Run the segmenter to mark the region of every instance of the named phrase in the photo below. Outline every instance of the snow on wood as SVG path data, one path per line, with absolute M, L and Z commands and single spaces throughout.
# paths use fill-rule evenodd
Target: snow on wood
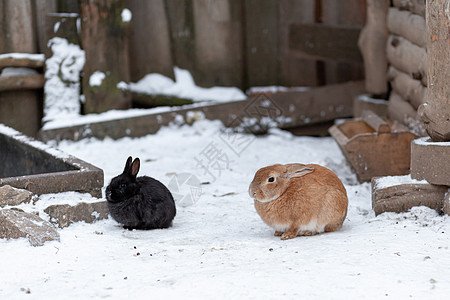
M 372 181 L 372 206 L 376 215 L 386 212 L 397 212 L 395 213 L 405 212 L 415 206 L 427 206 L 439 212 L 442 211 L 444 196 L 448 189 L 447 187 L 432 185 L 424 181 L 418 181 L 413 179 L 408 175 L 405 176 L 397 176 L 374 178 Z
M 69 43 L 66 39 L 56 37 L 48 41 L 52 51 L 52 56 L 46 60 L 45 85 L 44 116 L 43 121 L 46 122 L 59 119 L 65 119 L 77 117 L 80 113 L 81 106 L 80 101 L 80 74 L 85 62 L 84 51 L 77 45 Z

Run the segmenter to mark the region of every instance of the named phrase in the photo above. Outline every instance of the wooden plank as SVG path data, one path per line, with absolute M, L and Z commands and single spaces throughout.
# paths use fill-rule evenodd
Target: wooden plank
M 406 212 L 415 206 L 426 206 L 441 212 L 443 206 L 444 196 L 448 188 L 429 184 L 408 183 L 391 186 L 383 186 L 381 183 L 384 178 L 380 178 L 374 178 L 372 181 L 372 207 L 376 215 L 386 212 L 396 212 L 394 213 Z
M 13 56 L 15 55 L 2 54 L 0 60 L 0 70 L 6 67 L 14 67 L 35 68 L 43 68 L 45 63 L 43 59 L 42 60 L 38 59 L 22 58 L 17 58 Z
M 244 0 L 245 9 L 245 28 L 246 48 L 243 50 L 246 51 L 247 71 L 247 82 L 250 87 L 257 86 L 261 86 L 278 85 L 278 67 L 279 63 L 278 58 L 278 1 L 268 0 Z
M 426 127 L 427 132 L 434 141 L 450 141 L 450 111 L 449 107 L 450 91 L 450 86 L 449 82 L 450 74 L 450 38 L 449 33 L 450 11 L 449 13 L 450 4 L 450 0 L 437 0 L 435 1 L 427 1 L 426 8 L 427 18 L 427 46 L 428 64 L 427 77 L 429 85 L 426 101 L 426 105 L 422 105 L 419 109 L 419 114 Z
M 280 85 L 285 86 L 318 86 L 319 83 L 315 60 L 307 59 L 298 56 L 298 54 L 289 48 L 289 27 L 291 23 L 295 23 L 310 24 L 314 23 L 314 3 L 310 0 L 284 0 L 282 1 L 278 1 L 279 11 L 278 23 L 279 49 L 279 76 L 278 80 Z
M 57 13 L 57 0 L 41 0 L 39 1 L 32 1 L 35 7 L 36 27 L 37 29 L 38 53 L 44 53 L 47 48 L 47 41 L 50 39 L 47 37 L 46 26 L 46 20 L 47 14 L 52 13 Z
M 52 55 L 50 46 L 48 48 L 48 43 L 52 38 L 57 37 L 64 38 L 70 43 L 76 45 L 80 45 L 81 41 L 79 36 L 77 23 L 79 19 L 80 15 L 73 13 L 49 13 L 46 18 L 45 31 L 45 36 L 47 39 L 43 53 L 45 53 L 46 58 L 48 58 Z
M 388 91 L 387 69 L 388 63 L 385 49 L 388 36 L 388 30 L 386 24 L 386 16 L 390 4 L 390 0 L 367 0 L 367 21 L 365 26 L 362 30 L 358 41 L 358 45 L 364 59 L 364 68 L 367 92 L 381 97 L 386 98 Z
M 38 89 L 42 89 L 44 85 L 44 74 L 33 74 L 35 75 L 19 76 L 0 76 L 0 92 L 6 91 L 17 90 Z
M 131 80 L 136 82 L 149 73 L 159 73 L 174 79 L 172 54 L 171 49 L 168 23 L 163 0 L 143 1 L 139 1 L 127 0 L 127 7 L 131 10 L 133 17 L 131 24 L 129 43 L 130 70 L 131 74 Z
M 128 43 L 128 32 L 129 22 L 123 22 L 121 15 L 125 6 L 123 0 L 81 0 L 81 32 L 83 49 L 85 50 L 86 61 L 84 67 L 84 74 L 82 82 L 83 91 L 85 98 L 84 113 L 98 113 L 113 109 L 126 109 L 131 107 L 131 95 L 122 92 L 117 86 L 120 81 L 130 82 Z M 101 82 L 101 86 L 90 86 L 90 76 L 97 71 L 104 73 L 105 77 Z
M 214 86 L 235 86 L 243 89 L 242 36 L 242 12 L 240 2 L 231 0 L 214 1 L 204 0 L 193 0 L 193 13 L 195 37 L 195 54 L 196 68 L 198 72 L 195 79 L 198 85 L 207 87 Z
M 127 136 L 136 137 L 157 132 L 159 128 L 173 122 L 179 114 L 186 119 L 187 114 L 196 111 L 202 112 L 206 119 L 215 120 L 221 120 L 225 126 L 232 127 L 244 126 L 243 129 L 256 133 L 258 129 L 245 127 L 245 119 L 254 119 L 256 123 L 260 120 L 270 118 L 279 128 L 290 128 L 327 122 L 339 118 L 352 116 L 352 104 L 353 98 L 364 90 L 364 81 L 359 81 L 321 87 L 300 92 L 294 91 L 272 94 L 259 94 L 250 99 L 226 103 L 197 105 L 190 107 L 174 108 L 164 113 L 149 113 L 148 115 L 124 119 L 72 126 L 67 128 L 57 128 L 40 131 L 40 139 L 44 140 L 59 139 L 65 139 L 76 140 L 86 137 L 86 128 L 90 129 L 88 134 L 100 138 L 108 136 L 115 139 Z
M 321 2 L 320 22 L 326 25 L 333 26 L 347 26 L 361 28 L 364 26 L 366 18 L 366 0 L 341 0 L 337 1 L 333 0 L 316 0 Z M 325 61 L 323 66 L 324 70 L 325 82 L 326 84 L 343 82 L 351 80 L 359 80 L 364 78 L 364 72 L 363 65 L 359 62 Z M 350 44 L 348 45 L 357 48 L 357 43 Z
M 356 45 L 361 28 L 357 27 L 341 26 L 331 26 L 319 24 L 290 24 L 289 40 L 289 47 L 293 50 L 297 51 L 306 58 L 322 60 L 357 62 L 362 62 L 362 57 Z

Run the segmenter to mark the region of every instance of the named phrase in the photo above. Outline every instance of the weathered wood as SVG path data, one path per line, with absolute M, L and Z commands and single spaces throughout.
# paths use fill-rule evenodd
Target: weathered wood
M 100 138 L 108 136 L 115 139 L 126 136 L 135 137 L 157 132 L 159 128 L 173 122 L 179 114 L 186 119 L 186 115 L 196 111 L 202 112 L 207 119 L 216 120 L 221 120 L 226 127 L 239 127 L 254 132 L 253 128 L 246 128 L 245 119 L 253 119 L 257 121 L 268 118 L 281 128 L 289 128 L 327 122 L 339 118 L 352 116 L 352 99 L 364 90 L 364 81 L 359 81 L 321 87 L 300 92 L 293 91 L 274 94 L 256 95 L 251 99 L 226 103 L 197 105 L 189 108 L 174 108 L 164 113 L 149 113 L 148 115 L 111 121 L 106 121 L 63 128 L 46 129 L 41 131 L 40 136 L 41 140 L 60 139 L 68 139 L 75 140 L 87 137 L 86 134 Z M 87 133 L 86 128 L 91 129 Z
M 46 22 L 47 15 L 50 13 L 57 13 L 57 0 L 41 0 L 39 1 L 34 1 L 35 5 L 36 26 L 37 32 L 38 49 L 37 49 L 39 53 L 44 53 L 47 49 L 47 42 L 49 39 L 47 35 Z
M 279 67 L 278 52 L 278 1 L 266 0 L 244 0 L 246 43 L 246 54 L 247 82 L 250 87 L 255 86 L 259 86 L 278 85 L 278 71 Z
M 412 78 L 409 75 L 398 70 L 394 67 L 390 65 L 388 73 L 388 78 L 391 83 L 392 89 L 399 95 L 404 99 L 410 103 L 414 109 L 417 109 L 421 104 L 425 102 L 427 90 L 427 88 L 422 85 L 420 81 Z
M 404 175 L 409 173 L 410 157 L 410 144 L 417 136 L 405 130 L 395 126 L 391 128 L 391 131 L 386 132 L 386 126 L 379 128 L 377 121 L 371 126 L 361 119 L 354 119 L 337 124 L 330 128 L 330 133 L 335 139 L 344 155 L 356 173 L 359 182 L 369 181 L 374 177 L 381 176 Z M 372 126 L 382 129 L 382 132 L 375 131 Z
M 410 129 L 414 133 L 419 136 L 423 136 L 426 135 L 425 129 L 416 112 L 412 105 L 395 92 L 391 92 L 389 100 L 388 109 L 388 113 L 389 119 L 396 121 Z
M 450 142 L 432 142 L 429 137 L 425 137 L 415 140 L 411 144 L 411 177 L 418 180 L 426 179 L 430 184 L 450 186 Z
M 126 109 L 131 107 L 131 96 L 117 87 L 117 84 L 122 81 L 126 82 L 130 81 L 128 46 L 128 34 L 129 22 L 123 20 L 121 15 L 125 6 L 123 0 L 81 0 L 81 22 L 82 44 L 85 51 L 86 61 L 84 68 L 84 76 L 82 81 L 83 91 L 86 100 L 84 107 L 85 113 L 98 113 L 113 109 Z M 89 80 L 95 71 L 103 72 L 106 76 L 102 81 L 100 86 L 91 86 Z
M 383 99 L 374 98 L 374 97 L 368 94 L 362 94 L 355 97 L 353 104 L 353 111 L 355 117 L 361 117 L 363 110 L 368 110 L 372 111 L 377 115 L 382 118 L 387 118 L 388 105 L 388 101 Z
M 33 20 L 32 1 L 22 0 L 13 1 L 7 0 L 0 0 L 0 11 L 3 15 L 0 18 L 0 53 L 35 53 L 37 49 L 37 45 Z M 41 114 L 39 93 L 36 91 L 9 91 L 0 93 L 0 122 L 12 127 L 30 136 L 34 136 L 40 127 L 40 118 Z
M 192 99 L 186 99 L 173 96 L 161 95 L 151 95 L 132 92 L 133 106 L 144 108 L 149 108 L 159 106 L 178 106 L 190 104 L 194 104 L 193 103 Z
M 356 45 L 361 28 L 357 27 L 341 26 L 330 26 L 319 24 L 290 24 L 289 41 L 289 46 L 291 50 L 297 51 L 306 58 L 309 58 L 321 60 L 344 61 L 351 62 L 362 62 L 362 57 Z
M 149 73 L 159 73 L 174 79 L 173 64 L 168 23 L 163 0 L 143 1 L 126 0 L 127 6 L 131 11 L 133 18 L 131 25 L 129 44 L 130 67 L 131 81 L 137 81 Z
M 401 36 L 405 38 L 415 44 L 423 48 L 426 48 L 426 35 L 427 37 L 425 18 L 421 16 L 412 13 L 408 11 L 401 11 L 397 8 L 391 7 L 388 12 L 387 25 L 390 32 L 396 35 Z
M 362 114 L 361 119 L 378 133 L 386 133 L 390 132 L 390 125 L 385 121 L 373 112 L 368 110 L 364 110 Z
M 199 86 L 235 86 L 243 89 L 242 34 L 243 29 L 241 24 L 242 14 L 241 6 L 239 1 L 227 0 L 220 1 L 198 0 L 193 0 L 193 14 L 194 18 L 196 67 L 198 71 L 198 76 L 194 78 Z
M 396 212 L 394 213 L 406 212 L 416 206 L 426 206 L 441 212 L 443 205 L 444 196 L 447 190 L 445 187 L 433 185 L 425 183 L 418 183 L 409 178 L 410 183 L 389 186 L 385 186 L 379 183 L 385 178 L 374 178 L 372 181 L 372 207 L 376 215 L 386 212 Z
M 390 3 L 390 0 L 367 0 L 367 21 L 365 26 L 362 30 L 358 41 L 358 45 L 364 59 L 365 76 L 367 92 L 377 95 L 383 95 L 387 93 L 388 89 L 388 84 L 386 74 L 388 65 L 385 48 L 388 37 L 388 30 L 386 24 L 386 17 Z
M 38 89 L 42 89 L 44 85 L 44 76 L 41 74 L 33 74 L 35 75 L 19 76 L 0 76 L 0 92 L 7 91 L 17 90 Z
M 429 89 L 427 94 L 426 103 L 419 108 L 419 114 L 426 127 L 427 132 L 434 141 L 450 141 L 450 66 L 450 4 L 450 0 L 437 0 L 433 1 L 427 1 L 427 50 L 429 63 L 427 76 L 429 84 Z
M 44 64 L 44 59 L 33 59 L 29 57 L 25 58 L 19 58 L 14 56 L 14 54 L 1 54 L 0 57 L 0 70 L 6 67 L 14 67 L 35 68 L 43 68 Z
M 314 6 L 311 0 L 284 0 L 282 1 L 278 1 L 278 34 L 279 38 L 278 42 L 279 52 L 279 84 L 283 86 L 319 86 L 319 80 L 316 66 L 317 62 L 314 60 L 305 59 L 301 57 L 297 57 L 296 52 L 291 50 L 289 47 L 289 27 L 291 23 L 314 23 Z
M 423 85 L 427 86 L 427 53 L 425 49 L 413 44 L 404 38 L 398 36 L 390 35 L 388 39 L 386 50 L 389 63 L 391 64 L 399 70 L 408 74 L 413 78 L 421 81 Z
M 331 0 L 321 0 L 316 2 L 321 2 L 320 7 L 320 13 L 318 10 L 317 22 L 332 26 L 344 26 L 355 27 L 362 29 L 366 21 L 366 0 L 357 1 L 351 0 L 341 0 L 337 1 Z M 364 78 L 364 72 L 362 60 L 357 62 L 325 61 L 323 64 L 323 70 L 325 77 L 325 83 L 328 84 L 343 82 L 351 80 L 359 80 Z M 349 45 L 359 52 L 356 41 Z M 360 53 L 357 57 L 361 57 Z
M 426 8 L 425 4 L 425 0 L 393 0 L 393 5 L 401 10 L 405 10 L 410 11 L 423 17 L 425 17 Z
M 49 47 L 48 43 L 52 38 L 57 37 L 64 38 L 70 43 L 76 45 L 80 45 L 80 37 L 78 33 L 77 23 L 79 19 L 80 15 L 73 13 L 49 13 L 46 18 L 45 29 L 45 36 L 47 39 L 44 51 L 46 58 L 48 58 L 52 55 L 51 51 L 51 47 Z

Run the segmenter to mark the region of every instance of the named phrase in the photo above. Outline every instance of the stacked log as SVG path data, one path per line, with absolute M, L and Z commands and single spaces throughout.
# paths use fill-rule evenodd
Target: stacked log
M 406 126 L 417 135 L 422 136 L 426 135 L 425 128 L 417 113 L 417 109 L 424 103 L 426 98 L 428 89 L 427 74 L 428 70 L 427 55 L 427 34 L 425 18 L 425 1 L 415 0 L 393 0 L 393 7 L 389 8 L 387 16 L 387 26 L 389 35 L 386 46 L 386 53 L 389 66 L 387 76 L 392 88 L 389 99 L 388 112 L 389 118 Z

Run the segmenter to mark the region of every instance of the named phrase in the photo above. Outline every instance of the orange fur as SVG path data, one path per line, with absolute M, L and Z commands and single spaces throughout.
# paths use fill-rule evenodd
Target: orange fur
M 282 239 L 292 238 L 298 235 L 311 235 L 323 232 L 330 232 L 340 229 L 345 219 L 347 212 L 348 201 L 345 188 L 340 180 L 331 170 L 316 164 L 303 165 L 297 164 L 298 168 L 313 168 L 313 171 L 296 178 L 288 178 L 287 171 L 292 164 L 287 165 L 274 165 L 260 169 L 255 175 L 249 189 L 250 196 L 254 198 L 255 208 L 264 222 L 276 230 L 276 235 L 281 235 Z M 268 182 L 268 177 L 275 177 L 275 182 Z M 265 203 L 260 201 L 273 200 Z

